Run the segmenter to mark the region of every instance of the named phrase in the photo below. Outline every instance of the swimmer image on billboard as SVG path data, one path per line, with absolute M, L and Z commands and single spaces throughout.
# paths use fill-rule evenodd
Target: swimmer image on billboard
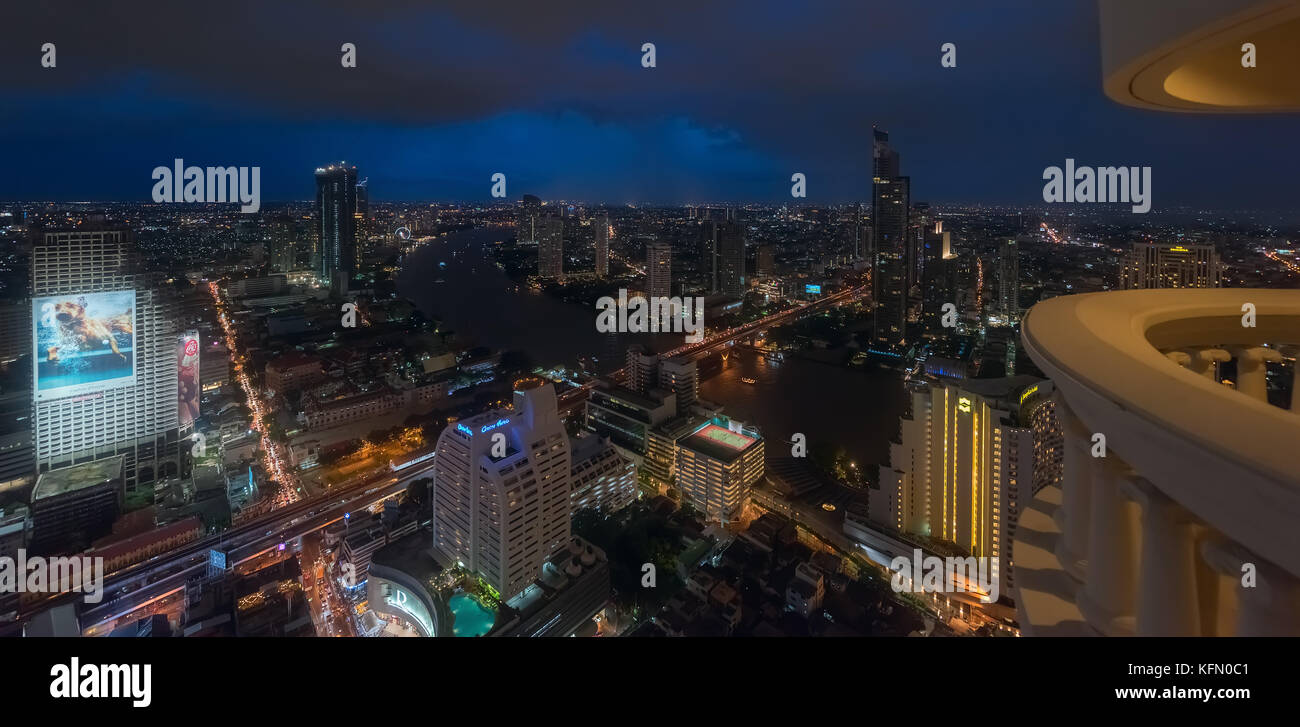
M 133 385 L 135 378 L 135 290 L 124 290 L 39 297 L 32 299 L 36 400 L 52 399 L 100 391 L 111 388 Z

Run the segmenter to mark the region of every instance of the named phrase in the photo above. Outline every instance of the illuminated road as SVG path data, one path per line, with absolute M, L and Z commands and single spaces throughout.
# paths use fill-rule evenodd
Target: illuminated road
M 1264 253 L 1266 258 L 1278 263 L 1285 268 L 1289 273 L 1300 274 L 1300 264 L 1293 260 L 1289 260 L 1282 257 L 1274 251 L 1268 251 Z
M 114 616 L 104 610 L 116 602 L 120 611 L 125 597 L 130 596 L 132 609 L 165 591 L 164 586 L 174 589 L 184 586 L 184 576 L 206 567 L 209 550 L 213 548 L 234 549 L 232 560 L 239 561 L 339 519 L 346 512 L 362 509 L 379 500 L 400 493 L 411 480 L 432 476 L 433 461 L 428 461 L 404 470 L 398 475 L 387 472 L 332 493 L 328 497 L 299 502 L 225 531 L 182 546 L 169 552 L 104 575 L 104 603 L 85 605 L 86 613 L 103 613 L 102 621 Z M 43 602 L 27 606 L 21 615 L 24 620 L 45 609 L 80 600 L 80 593 L 50 594 Z
M 260 434 L 265 469 L 279 486 L 273 497 L 272 508 L 280 508 L 300 500 L 297 478 L 285 464 L 286 460 L 282 445 L 270 436 L 265 425 L 265 418 L 271 410 L 268 404 L 262 401 L 244 367 L 244 357 L 239 351 L 232 324 L 220 296 L 220 292 L 216 282 L 209 282 L 209 288 L 217 308 L 219 320 L 223 330 L 227 349 L 230 353 L 235 376 L 246 396 L 248 405 L 252 413 L 252 428 Z
M 358 512 L 404 492 L 409 481 L 428 474 L 430 468 L 413 471 L 400 479 L 391 475 L 381 485 L 326 503 L 317 502 L 304 516 L 298 506 L 276 514 L 268 521 L 258 523 L 257 529 L 236 535 L 225 534 L 217 543 L 210 539 L 178 549 L 175 553 L 147 562 L 145 571 L 122 577 L 105 577 L 104 600 L 98 604 L 85 604 L 80 614 L 82 629 L 121 617 L 183 588 L 190 577 L 206 570 L 209 548 L 218 547 L 228 552 L 230 568 L 260 556 L 284 543 L 321 529 L 343 518 L 346 513 Z M 304 569 L 312 564 L 303 562 Z M 80 594 L 67 594 L 76 598 Z

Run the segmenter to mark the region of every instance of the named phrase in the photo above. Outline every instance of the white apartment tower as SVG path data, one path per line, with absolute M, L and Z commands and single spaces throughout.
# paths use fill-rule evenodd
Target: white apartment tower
M 33 397 L 33 430 L 38 469 L 41 473 L 76 463 L 124 455 L 124 498 L 152 504 L 152 482 L 179 474 L 178 418 L 177 329 L 173 313 L 137 268 L 134 243 L 127 229 L 74 229 L 41 231 L 32 249 L 31 279 L 33 302 L 51 310 L 34 310 L 33 329 L 41 316 L 56 315 L 54 308 L 60 304 L 76 306 L 83 313 L 67 315 L 69 335 L 75 340 L 80 322 L 89 322 L 102 292 L 134 298 L 134 309 L 123 313 L 121 321 L 129 324 L 133 351 L 132 379 L 63 385 L 72 377 L 51 374 L 49 367 L 55 357 L 48 350 L 36 352 L 37 385 Z M 61 361 L 70 361 L 71 351 L 65 351 Z
M 504 601 L 519 593 L 537 578 L 546 559 L 569 541 L 571 457 L 569 440 L 557 410 L 557 399 L 550 383 L 514 393 L 513 408 L 491 411 L 448 426 L 439 437 L 434 475 L 433 540 L 435 549 L 449 562 L 462 564 L 496 589 Z

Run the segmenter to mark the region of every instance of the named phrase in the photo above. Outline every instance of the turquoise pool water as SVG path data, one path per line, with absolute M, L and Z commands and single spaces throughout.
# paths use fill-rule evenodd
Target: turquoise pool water
M 484 635 L 492 628 L 495 620 L 495 613 L 479 604 L 475 599 L 464 593 L 455 593 L 449 600 L 448 605 L 454 616 L 453 630 L 455 637 L 472 637 Z

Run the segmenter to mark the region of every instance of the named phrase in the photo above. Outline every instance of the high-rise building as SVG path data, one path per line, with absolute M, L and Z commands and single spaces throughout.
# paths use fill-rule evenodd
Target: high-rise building
M 543 278 L 550 278 L 559 280 L 563 278 L 563 238 L 564 224 L 562 218 L 556 213 L 545 213 L 539 220 L 537 227 L 538 249 L 538 275 Z
M 873 127 L 872 239 L 875 251 L 873 264 L 874 334 L 875 345 L 885 350 L 893 350 L 905 342 L 910 273 L 909 268 L 909 226 L 910 178 L 900 175 L 899 154 L 888 144 L 888 133 Z
M 1035 462 L 1035 429 L 1022 419 L 1019 402 L 1049 383 L 1029 376 L 935 384 L 925 391 L 914 391 L 911 415 L 901 420 L 899 440 L 891 444 L 890 464 L 879 468 L 880 491 L 870 493 L 868 501 L 870 520 L 882 529 L 920 536 L 951 544 L 972 556 L 990 558 L 990 569 L 1002 594 L 1011 594 L 1011 543 L 1021 505 L 1031 497 Z
M 333 288 L 345 290 L 347 282 L 357 270 L 357 171 L 355 167 L 341 163 L 315 169 L 317 191 L 315 213 L 317 220 L 317 274 L 320 280 L 330 284 Z
M 1018 323 L 1020 310 L 1019 305 L 1019 247 L 1016 238 L 1005 238 L 1001 241 L 999 254 L 998 295 L 998 310 L 1010 325 Z
M 771 278 L 775 273 L 775 246 L 768 244 L 758 246 L 756 257 L 755 278 Z
M 609 276 L 609 250 L 610 228 L 608 215 L 601 214 L 594 218 L 593 223 L 594 228 L 593 232 L 595 248 L 595 270 L 597 275 L 602 277 Z
M 671 296 L 672 280 L 672 249 L 669 244 L 661 242 L 654 242 L 646 246 L 647 294 L 652 300 L 656 298 L 667 298 Z
M 609 438 L 625 455 L 639 466 L 643 461 L 648 449 L 648 438 L 650 429 L 674 416 L 676 411 L 675 396 L 655 397 L 603 382 L 590 392 L 586 408 L 586 428 L 600 436 Z
M 522 199 L 516 222 L 516 239 L 519 244 L 538 244 L 538 224 L 541 214 L 541 199 L 533 195 L 524 195 Z
M 700 223 L 699 236 L 699 246 L 700 272 L 704 279 L 706 292 L 713 295 L 719 292 L 718 245 L 719 224 L 711 219 L 705 219 Z
M 369 252 L 370 216 L 368 178 L 356 183 L 356 210 L 354 216 L 355 222 L 356 256 L 356 269 L 360 269 L 362 260 Z
M 1127 289 L 1184 288 L 1216 288 L 1221 286 L 1222 268 L 1219 257 L 1213 245 L 1168 243 L 1136 242 L 1123 260 L 1121 271 L 1121 288 Z
M 745 231 L 742 225 L 734 221 L 728 221 L 718 226 L 717 251 L 718 286 L 721 294 L 737 297 L 743 296 L 747 288 L 745 261 L 746 248 Z
M 923 252 L 924 256 L 923 280 L 922 325 L 927 334 L 938 334 L 942 329 L 943 304 L 949 303 L 957 304 L 957 260 L 951 244 L 951 233 L 943 229 L 943 220 L 936 220 L 925 236 Z
M 656 385 L 659 360 L 659 355 L 647 347 L 640 344 L 633 344 L 627 348 L 625 372 L 626 376 L 627 388 L 640 394 L 646 394 Z
M 433 547 L 450 563 L 459 563 L 484 579 L 506 600 L 521 592 L 538 577 L 547 558 L 569 541 L 571 456 L 569 439 L 558 412 L 554 387 L 549 383 L 514 393 L 514 408 L 495 410 L 449 425 L 439 437 L 433 487 Z
M 295 220 L 287 215 L 281 215 L 272 220 L 270 227 L 270 237 L 269 252 L 271 272 L 276 273 L 289 273 L 297 268 L 297 225 Z
M 696 363 L 684 357 L 674 357 L 658 361 L 658 385 L 660 389 L 675 394 L 677 413 L 683 414 L 698 401 L 699 378 Z
M 908 245 L 907 244 L 908 276 L 907 285 L 909 292 L 923 281 L 923 269 L 925 260 L 924 247 L 927 235 L 933 228 L 934 220 L 929 203 L 919 202 L 910 211 Z
M 176 303 L 155 288 L 152 279 L 140 270 L 134 242 L 127 229 L 79 229 L 41 232 L 33 247 L 31 267 L 32 319 L 36 342 L 33 395 L 33 429 L 37 469 L 42 473 L 85 462 L 120 456 L 126 507 L 153 504 L 153 482 L 179 474 Z
M 676 441 L 676 482 L 685 500 L 711 520 L 725 522 L 733 521 L 743 508 L 755 483 L 764 473 L 764 441 L 760 433 L 736 421 L 721 417 L 715 417 Z
M 637 492 L 636 477 L 636 468 L 633 462 L 623 457 L 608 439 L 588 434 L 584 434 L 570 439 L 571 457 L 571 509 L 575 512 L 581 509 L 594 508 L 606 514 L 619 510 L 635 501 Z

